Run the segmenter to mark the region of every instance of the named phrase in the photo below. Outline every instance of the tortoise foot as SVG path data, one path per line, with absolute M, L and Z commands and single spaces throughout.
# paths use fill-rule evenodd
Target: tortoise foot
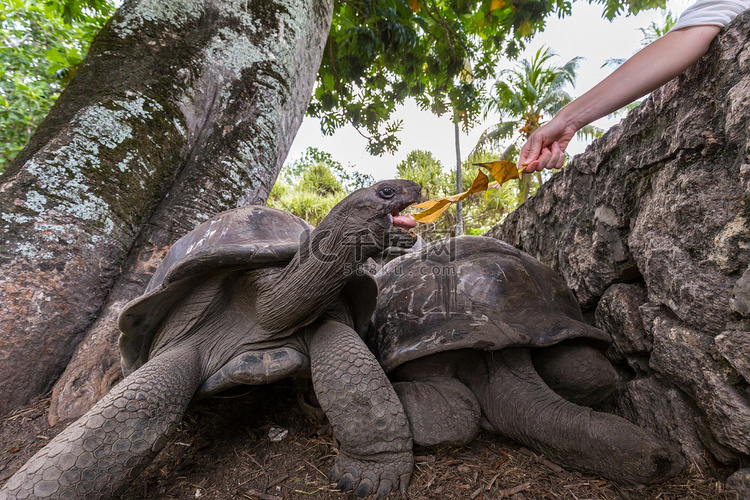
M 366 459 L 356 458 L 348 455 L 344 452 L 339 452 L 333 469 L 329 477 L 331 481 L 337 483 L 336 488 L 343 491 L 353 491 L 354 495 L 361 498 L 374 493 L 376 499 L 383 498 L 391 492 L 400 490 L 402 494 L 406 492 L 413 469 L 413 460 L 411 452 L 394 453 L 383 453 Z

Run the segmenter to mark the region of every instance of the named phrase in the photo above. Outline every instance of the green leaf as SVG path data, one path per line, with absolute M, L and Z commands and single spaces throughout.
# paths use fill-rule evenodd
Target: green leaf
M 68 63 L 67 59 L 64 52 L 61 52 L 60 48 L 55 48 L 46 51 L 46 56 L 48 60 L 58 63 L 62 65 L 67 65 Z
M 0 172 L 4 171 L 9 162 L 22 149 L 37 125 L 44 117 L 84 56 L 93 37 L 114 10 L 113 4 L 104 0 L 3 0 L 0 16 L 0 32 L 3 39 L 0 45 L 0 66 L 3 70 L 0 80 L 0 93 L 4 98 L 0 111 L 4 145 L 0 155 Z
M 398 141 L 386 127 L 393 110 L 408 97 L 415 98 L 420 106 L 440 115 L 457 108 L 463 128 L 468 129 L 481 118 L 483 93 L 480 81 L 494 75 L 497 64 L 504 58 L 514 58 L 523 47 L 526 39 L 544 28 L 546 17 L 554 13 L 562 17 L 571 13 L 570 0 L 528 0 L 519 2 L 507 0 L 419 0 L 418 4 L 403 0 L 371 0 L 356 2 L 345 1 L 337 4 L 324 61 L 319 74 L 319 84 L 331 93 L 317 93 L 309 108 L 311 114 L 320 118 L 325 132 L 333 132 L 338 124 L 353 123 L 369 140 L 368 150 L 375 152 L 392 151 Z M 663 4 L 663 0 L 597 0 L 606 16 L 635 12 Z M 466 60 L 471 62 L 471 82 L 464 68 Z M 549 101 L 558 105 L 564 97 L 562 93 Z M 388 102 L 369 109 L 364 108 L 379 100 Z M 530 81 L 531 88 L 539 84 Z

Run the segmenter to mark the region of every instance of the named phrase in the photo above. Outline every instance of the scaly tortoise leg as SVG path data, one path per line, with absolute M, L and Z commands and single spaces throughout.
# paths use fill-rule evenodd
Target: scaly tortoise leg
M 48 498 L 67 499 L 102 499 L 118 496 L 164 446 L 177 427 L 192 396 L 201 381 L 197 354 L 185 351 L 168 351 L 151 360 L 122 381 L 84 415 L 69 426 L 32 457 L 7 482 L 0 491 L 0 499 Z
M 361 497 L 374 493 L 378 499 L 399 487 L 405 493 L 413 468 L 412 441 L 408 422 L 401 403 L 381 367 L 356 332 L 344 324 L 330 320 L 321 322 L 321 326 L 313 333 L 309 345 L 313 383 L 320 405 L 331 423 L 340 448 L 331 476 L 332 481 L 338 481 L 337 488 L 344 490 L 354 490 L 354 494 Z
M 546 455 L 554 461 L 566 467 L 603 476 L 622 483 L 650 484 L 663 481 L 679 473 L 683 466 L 682 461 L 669 444 L 651 432 L 615 415 L 599 412 L 573 404 L 552 391 L 542 380 L 532 365 L 528 349 L 516 348 L 488 353 L 484 359 L 472 365 L 459 368 L 459 377 L 476 395 L 485 416 L 494 430 Z
M 393 384 L 409 420 L 414 442 L 422 446 L 451 445 L 462 445 L 475 438 L 480 429 L 481 409 L 475 396 L 466 386 L 454 377 L 442 376 L 433 376 L 422 380 L 402 381 Z

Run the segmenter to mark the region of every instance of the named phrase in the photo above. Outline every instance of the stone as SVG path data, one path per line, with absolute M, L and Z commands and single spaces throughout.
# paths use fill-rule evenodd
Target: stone
M 727 491 L 738 493 L 738 498 L 744 499 L 746 498 L 750 498 L 750 469 L 740 469 L 729 477 L 726 482 L 726 487 Z
M 741 267 L 744 257 L 739 254 L 740 240 L 748 241 L 750 226 L 744 223 L 738 225 L 736 213 L 744 200 L 737 185 L 738 173 L 726 168 L 723 172 L 714 163 L 699 155 L 692 156 L 682 152 L 675 160 L 664 163 L 660 169 L 652 174 L 650 190 L 638 201 L 638 214 L 632 222 L 633 226 L 628 238 L 628 245 L 646 282 L 650 301 L 666 304 L 681 320 L 718 335 L 726 326 L 731 291 L 736 279 L 731 276 Z
M 697 405 L 705 414 L 712 432 L 720 443 L 745 454 L 750 453 L 750 403 L 742 392 L 734 386 L 738 383 L 736 372 L 725 362 L 716 361 L 709 353 L 713 344 L 713 338 L 697 330 L 693 329 L 676 319 L 663 316 L 656 319 L 654 326 L 654 344 L 650 364 L 653 369 L 664 376 L 672 383 L 693 397 Z
M 599 301 L 595 313 L 595 325 L 611 335 L 613 342 L 606 354 L 612 361 L 619 362 L 626 361 L 629 356 L 646 355 L 651 351 L 653 340 L 644 327 L 639 307 L 646 302 L 646 295 L 645 288 L 639 284 L 615 284 L 608 288 Z
M 715 343 L 718 350 L 721 354 L 744 379 L 750 384 L 750 332 L 742 331 L 728 331 L 721 334 L 715 338 Z
M 691 398 L 675 387 L 652 376 L 635 379 L 624 384 L 618 389 L 615 395 L 617 414 L 645 428 L 652 430 L 670 442 L 675 444 L 686 459 L 702 468 L 710 466 L 706 459 L 706 448 L 701 439 L 695 424 L 700 412 Z
M 744 316 L 750 316 L 750 269 L 746 269 L 741 278 L 735 283 L 730 300 L 730 305 L 732 310 Z

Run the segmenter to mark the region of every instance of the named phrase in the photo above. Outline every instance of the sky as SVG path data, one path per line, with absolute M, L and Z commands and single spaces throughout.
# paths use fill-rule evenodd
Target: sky
M 553 62 L 562 64 L 577 56 L 585 58 L 580 64 L 575 88 L 567 90 L 574 97 L 579 96 L 604 78 L 615 69 L 601 66 L 610 58 L 627 58 L 640 48 L 642 34 L 639 28 L 646 28 L 653 20 L 660 24 L 664 14 L 659 10 L 644 11 L 635 16 L 620 16 L 610 22 L 601 17 L 602 4 L 591 5 L 580 0 L 573 3 L 572 15 L 559 20 L 555 15 L 549 18 L 544 32 L 538 34 L 519 56 L 519 60 L 531 58 L 540 47 L 547 46 L 559 55 Z M 414 101 L 410 100 L 397 110 L 393 118 L 403 120 L 402 129 L 397 136 L 402 140 L 398 152 L 392 155 L 372 156 L 366 150 L 367 141 L 349 124 L 330 136 L 322 135 L 319 119 L 305 117 L 289 153 L 287 162 L 299 158 L 308 147 L 313 146 L 331 154 L 334 160 L 371 175 L 377 180 L 395 177 L 396 167 L 414 149 L 430 150 L 446 169 L 454 168 L 456 161 L 454 138 L 454 126 L 448 114 L 438 117 L 430 112 L 420 110 Z M 466 158 L 485 129 L 499 120 L 491 115 L 487 122 L 476 126 L 467 134 L 461 132 L 460 143 L 462 161 Z M 692 4 L 694 0 L 667 0 L 667 8 L 677 15 Z M 617 123 L 619 119 L 602 118 L 592 124 L 606 129 Z M 585 143 L 573 142 L 568 146 L 568 153 L 575 155 L 585 150 Z M 511 68 L 514 62 L 510 61 L 498 69 Z

